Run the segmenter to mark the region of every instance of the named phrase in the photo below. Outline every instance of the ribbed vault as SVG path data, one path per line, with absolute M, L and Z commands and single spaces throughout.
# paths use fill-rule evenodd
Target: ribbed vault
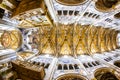
M 87 54 L 91 54 L 99 52 L 99 53 L 107 51 L 110 51 L 115 49 L 118 48 L 117 41 L 117 37 L 118 31 L 117 31 L 113 29 L 105 28 L 98 26 L 84 25 L 76 25 L 78 26 L 70 25 L 59 25 L 61 26 L 51 27 L 39 27 L 39 34 L 34 32 L 34 34 L 37 38 L 36 39 L 32 39 L 33 41 L 31 42 L 37 42 L 37 44 L 35 44 L 39 47 L 37 48 L 40 52 L 41 53 L 49 54 L 70 55 L 74 55 Z

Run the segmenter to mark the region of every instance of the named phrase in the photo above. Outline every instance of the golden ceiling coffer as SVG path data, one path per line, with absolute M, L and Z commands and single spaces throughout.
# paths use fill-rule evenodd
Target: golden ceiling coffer
M 98 0 L 95 4 L 96 9 L 103 12 L 107 12 L 115 9 L 115 5 L 116 7 L 119 3 L 119 0 Z
M 52 20 L 50 15 L 44 2 L 44 0 L 23 0 L 19 3 L 18 7 L 14 10 L 12 17 L 12 19 L 16 19 L 20 21 L 21 21 L 19 25 L 21 27 L 26 28 L 30 27 L 28 28 L 35 26 L 33 27 L 37 26 L 37 27 L 42 25 L 46 25 L 44 26 L 52 24 Z
M 87 1 L 89 0 L 55 0 L 59 3 L 65 5 L 73 6 L 82 4 L 86 2 Z
M 60 25 L 57 27 L 51 27 L 43 26 L 39 27 L 39 35 L 41 35 L 37 37 L 39 37 L 39 41 L 40 43 L 38 48 L 40 51 L 40 53 L 46 53 L 53 54 L 57 52 L 58 52 L 59 55 L 73 55 L 74 53 L 78 55 L 80 54 L 84 54 L 97 53 L 97 52 L 99 53 L 107 51 L 110 51 L 115 49 L 118 48 L 117 41 L 117 37 L 118 31 L 117 31 L 113 29 L 106 28 L 100 27 L 91 26 L 87 25 L 78 25 L 73 27 L 73 25 Z

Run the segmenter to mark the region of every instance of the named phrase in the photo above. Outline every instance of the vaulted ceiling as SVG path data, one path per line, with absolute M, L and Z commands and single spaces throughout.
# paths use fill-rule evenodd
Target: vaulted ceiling
M 118 48 L 117 39 L 117 34 L 119 33 L 120 27 L 120 1 L 118 0 L 68 0 L 33 0 L 15 0 L 17 1 L 11 0 L 3 0 L 0 6 L 1 9 L 5 10 L 5 15 L 3 16 L 3 20 L 7 20 L 15 25 L 20 28 L 35 28 L 35 27 L 39 28 L 35 35 L 33 34 L 30 36 L 36 37 L 37 41 L 36 41 L 38 45 L 37 48 L 41 53 L 47 53 L 52 54 L 57 53 L 61 55 L 66 54 L 68 54 L 73 55 L 74 53 L 79 54 L 86 54 L 100 52 L 112 50 Z M 28 38 L 31 40 L 31 37 Z

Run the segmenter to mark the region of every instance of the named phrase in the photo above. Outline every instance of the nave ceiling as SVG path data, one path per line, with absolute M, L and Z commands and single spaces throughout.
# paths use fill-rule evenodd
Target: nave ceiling
M 0 76 L 4 74 L 5 79 L 11 78 L 12 75 L 12 80 L 16 80 L 16 77 L 25 80 L 71 80 L 119 80 L 120 78 L 120 49 L 119 51 L 120 45 L 120 0 L 0 0 Z

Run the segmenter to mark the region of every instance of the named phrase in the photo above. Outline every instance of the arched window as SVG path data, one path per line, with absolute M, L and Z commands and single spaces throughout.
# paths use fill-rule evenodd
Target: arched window
M 50 64 L 48 62 L 45 66 L 45 68 L 48 68 Z
M 62 15 L 62 11 L 60 10 L 57 11 L 58 15 Z
M 60 70 L 62 70 L 62 66 L 63 65 L 59 64 L 57 69 Z
M 98 65 L 99 65 L 101 64 L 97 61 L 94 62 Z
M 63 70 L 68 70 L 68 67 L 65 63 L 63 68 L 65 69 Z
M 94 67 L 89 63 L 88 63 L 89 67 Z
M 44 67 L 45 64 L 44 63 L 40 63 L 42 64 L 40 65 Z
M 68 11 L 66 10 L 64 10 L 63 13 L 65 15 L 67 15 Z
M 80 69 L 79 68 L 77 64 L 74 64 L 74 68 L 76 69 Z
M 71 70 L 73 70 L 73 65 L 71 63 L 69 66 L 70 71 Z
M 95 66 L 98 66 L 93 62 L 91 63 Z
M 69 12 L 69 15 L 72 15 L 73 13 L 73 11 L 71 9 Z
M 40 65 L 40 62 L 37 62 L 37 65 Z
M 83 63 L 84 67 L 87 68 L 88 68 L 88 65 L 85 63 Z

